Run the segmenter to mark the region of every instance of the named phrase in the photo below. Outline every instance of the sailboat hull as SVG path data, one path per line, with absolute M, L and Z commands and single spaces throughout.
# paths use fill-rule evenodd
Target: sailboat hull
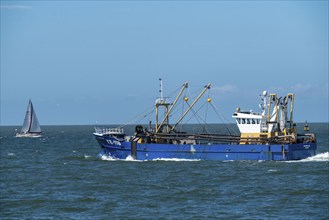
M 251 144 L 247 145 L 237 144 L 216 144 L 206 145 L 196 144 L 192 145 L 188 144 L 167 144 L 145 143 L 136 143 L 136 147 L 132 147 L 132 142 L 122 141 L 118 141 L 112 137 L 94 134 L 102 150 L 102 154 L 119 159 L 125 159 L 130 156 L 138 160 L 150 160 L 166 158 L 171 159 L 175 158 L 182 159 L 209 160 L 258 160 L 275 161 L 298 160 L 307 158 L 316 155 L 316 143 L 300 143 L 276 145 Z
M 22 138 L 38 138 L 42 137 L 42 133 L 17 133 L 15 137 Z

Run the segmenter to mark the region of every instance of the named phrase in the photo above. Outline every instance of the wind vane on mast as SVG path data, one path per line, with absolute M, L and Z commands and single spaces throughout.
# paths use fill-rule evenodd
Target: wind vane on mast
M 163 99 L 163 93 L 162 80 L 163 79 L 159 78 L 160 84 L 160 88 L 159 93 L 160 91 L 160 97 L 162 101 Z
M 156 99 L 156 105 L 171 105 L 170 100 L 170 98 L 168 97 L 164 97 L 163 94 L 163 83 L 161 78 L 159 78 L 160 84 L 160 88 L 159 93 L 160 91 L 160 97 Z

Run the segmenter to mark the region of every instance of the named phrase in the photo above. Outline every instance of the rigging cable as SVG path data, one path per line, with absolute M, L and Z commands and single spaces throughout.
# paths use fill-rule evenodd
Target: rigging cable
M 198 113 L 204 106 L 204 105 L 208 103 L 204 103 L 204 104 L 200 106 L 200 108 L 196 111 L 193 110 L 193 107 L 191 110 L 193 114 L 187 121 L 187 122 L 190 121 L 194 116 L 197 119 L 198 123 L 201 127 L 203 130 L 204 131 L 207 133 L 210 133 L 207 130 L 200 121 L 200 120 L 205 123 L 205 120 L 201 119 L 203 118 L 199 116 Z M 188 106 L 191 106 L 188 104 L 187 102 Z
M 153 111 L 153 106 L 143 111 L 143 112 L 136 116 L 126 123 L 122 125 L 120 125 L 116 128 L 122 128 L 130 124 L 132 124 L 132 122 L 135 122 L 137 124 L 142 120 L 152 113 L 154 110 Z M 137 121 L 136 121 L 139 117 L 140 119 Z M 151 108 L 151 112 L 150 110 Z
M 207 118 L 208 112 L 209 102 L 211 102 L 210 95 L 210 90 L 208 90 L 208 94 L 206 107 L 205 116 L 204 125 L 203 132 L 206 132 Z
M 216 114 L 220 120 L 222 120 L 225 124 L 225 120 L 227 124 L 231 124 L 233 122 L 231 122 L 224 116 L 223 116 L 213 103 L 210 103 Z M 227 125 L 226 127 L 225 125 L 225 127 L 229 133 L 231 135 L 232 135 L 230 130 Z M 236 133 L 240 133 L 238 132 L 237 132 L 236 127 L 233 132 Z
M 148 116 L 149 116 L 149 120 L 151 116 L 154 111 L 154 107 L 152 104 L 152 106 L 148 108 L 138 115 L 134 117 L 126 123 L 122 125 L 120 125 L 116 128 L 122 128 L 130 124 L 132 124 L 132 122 L 135 122 L 137 124 Z M 178 92 L 180 88 L 180 87 L 178 88 L 171 93 L 170 94 L 169 96 L 173 95 L 173 94 Z M 139 117 L 140 119 L 137 121 L 136 121 Z M 143 118 L 140 118 L 141 117 Z

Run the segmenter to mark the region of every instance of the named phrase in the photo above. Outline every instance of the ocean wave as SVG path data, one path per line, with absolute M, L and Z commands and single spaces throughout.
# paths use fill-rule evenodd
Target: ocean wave
M 266 171 L 270 173 L 273 172 L 278 172 L 278 170 L 274 169 L 270 169 Z

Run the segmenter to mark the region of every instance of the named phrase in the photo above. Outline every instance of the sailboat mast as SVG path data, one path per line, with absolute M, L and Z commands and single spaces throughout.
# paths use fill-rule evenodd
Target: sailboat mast
M 28 132 L 32 131 L 31 130 L 33 117 L 33 106 L 30 98 L 29 102 L 30 116 L 29 127 Z

